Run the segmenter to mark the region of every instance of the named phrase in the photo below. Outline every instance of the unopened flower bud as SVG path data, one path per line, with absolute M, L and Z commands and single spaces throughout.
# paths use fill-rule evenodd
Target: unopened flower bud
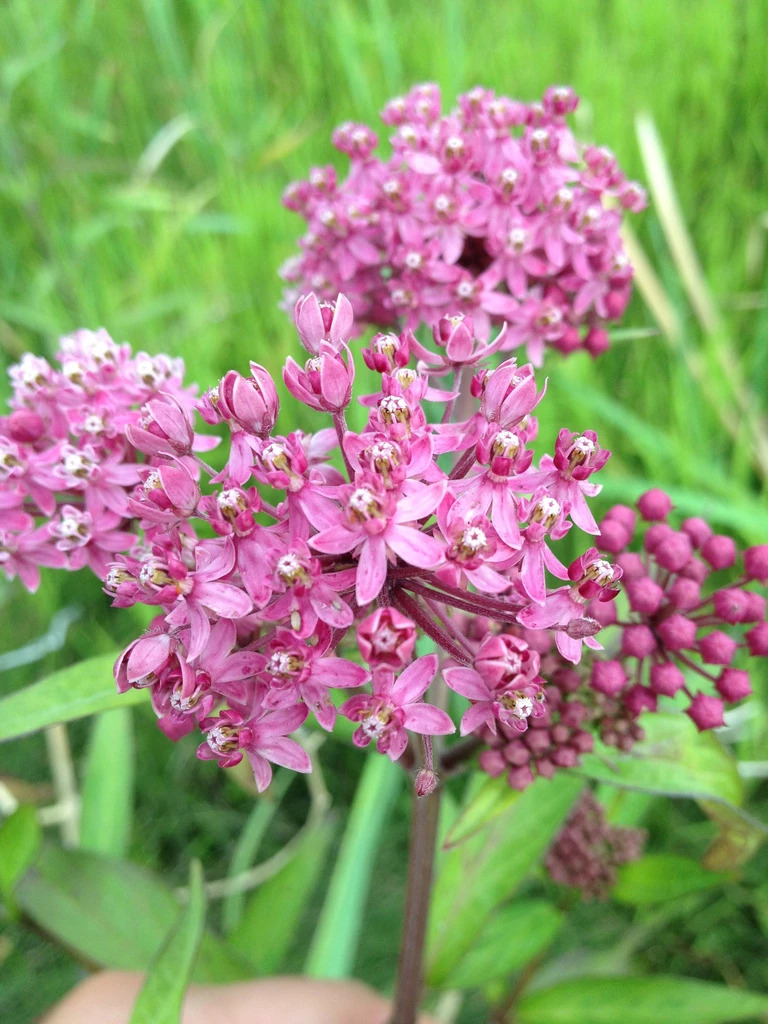
M 725 725 L 723 716 L 724 708 L 723 701 L 698 691 L 686 711 L 700 732 Z
M 685 678 L 681 670 L 675 665 L 671 663 L 660 663 L 652 666 L 650 672 L 650 686 L 655 694 L 672 697 L 685 685 Z
M 703 557 L 715 571 L 728 568 L 734 564 L 736 556 L 735 544 L 732 538 L 724 535 L 713 535 L 703 545 L 701 551 Z
M 696 623 L 679 614 L 675 613 L 668 617 L 658 626 L 657 631 L 660 640 L 668 650 L 675 651 L 693 647 L 695 642 Z
M 714 665 L 729 665 L 736 650 L 736 641 L 725 633 L 716 629 L 703 637 L 698 642 L 698 649 L 704 663 Z
M 736 669 L 725 668 L 717 680 L 715 685 L 721 697 L 729 703 L 740 700 L 750 695 L 752 691 L 748 672 Z
M 414 787 L 416 795 L 420 797 L 426 796 L 434 792 L 437 787 L 439 781 L 435 772 L 431 769 L 423 768 L 418 774 L 416 778 Z
M 758 581 L 764 586 L 768 583 L 768 545 L 759 545 L 748 548 L 744 551 L 743 559 L 745 572 L 748 578 Z
M 639 497 L 637 505 L 641 515 L 646 521 L 659 521 L 664 520 L 671 510 L 672 506 L 671 500 L 665 492 L 659 489 L 651 489 Z

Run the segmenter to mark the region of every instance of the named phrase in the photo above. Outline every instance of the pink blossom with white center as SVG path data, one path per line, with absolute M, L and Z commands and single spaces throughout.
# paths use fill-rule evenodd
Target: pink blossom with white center
M 351 688 L 363 686 L 370 678 L 370 673 L 364 668 L 346 659 L 326 655 L 330 645 L 330 632 L 321 632 L 317 645 L 310 647 L 286 629 L 278 629 L 273 640 L 264 648 L 265 661 L 259 677 L 268 687 L 262 703 L 265 709 L 287 708 L 301 701 L 312 711 L 320 725 L 328 731 L 332 731 L 336 718 L 336 709 L 329 699 L 328 688 Z
M 223 767 L 230 767 L 239 763 L 245 753 L 251 765 L 258 791 L 262 792 L 271 784 L 273 763 L 303 773 L 311 772 L 311 762 L 305 750 L 287 735 L 299 727 L 307 717 L 308 709 L 301 704 L 294 707 L 271 712 L 258 711 L 250 718 L 235 710 L 225 710 L 217 717 L 205 719 L 202 724 L 207 740 L 198 747 L 197 756 L 203 760 L 215 760 Z
M 359 548 L 356 593 L 357 605 L 366 605 L 378 595 L 384 585 L 389 559 L 399 557 L 409 565 L 434 569 L 443 559 L 443 547 L 439 541 L 409 524 L 426 518 L 434 512 L 445 491 L 445 481 L 424 487 L 399 499 L 383 490 L 372 474 L 361 474 L 358 485 L 340 487 L 340 497 L 344 502 L 344 510 L 338 512 L 335 524 L 317 534 L 310 542 L 312 547 L 329 554 L 341 554 Z
M 450 734 L 456 729 L 447 713 L 421 700 L 437 671 L 438 660 L 436 655 L 428 655 L 416 660 L 395 679 L 394 672 L 385 668 L 378 669 L 374 677 L 372 694 L 354 696 L 341 705 L 339 713 L 359 724 L 353 736 L 356 746 L 364 747 L 374 740 L 379 752 L 396 761 L 406 749 L 409 731 L 429 736 Z
M 62 505 L 59 510 L 58 517 L 49 523 L 48 529 L 55 542 L 57 550 L 67 552 L 69 567 L 74 570 L 88 565 L 96 575 L 103 578 L 106 574 L 116 552 L 130 549 L 136 542 L 136 534 L 118 528 L 123 524 L 123 518 L 107 509 L 102 509 L 94 515 L 71 505 Z
M 596 522 L 586 503 L 585 498 L 597 495 L 603 487 L 589 482 L 588 477 L 603 467 L 612 453 L 600 447 L 596 432 L 589 430 L 579 435 L 564 428 L 558 434 L 554 458 L 548 455 L 542 456 L 539 470 L 526 474 L 529 487 L 545 486 L 551 496 L 557 499 L 563 505 L 567 503 L 570 507 L 569 513 L 574 523 L 586 533 L 595 534 L 599 532 Z
M 521 585 L 530 598 L 538 604 L 543 604 L 546 598 L 545 568 L 560 579 L 569 579 L 568 570 L 551 551 L 548 545 L 548 539 L 559 540 L 569 532 L 572 524 L 567 521 L 568 505 L 563 506 L 543 488 L 538 488 L 529 500 L 522 499 L 519 504 L 520 520 L 529 524 L 521 531 L 522 544 L 515 562 L 519 569 Z
M 313 556 L 306 543 L 297 539 L 288 547 L 275 545 L 271 553 L 270 564 L 273 595 L 280 595 L 262 611 L 266 619 L 277 621 L 288 619 L 294 632 L 303 639 L 315 633 L 319 620 L 334 628 L 346 630 L 353 623 L 354 615 L 349 606 L 339 595 L 339 591 L 354 587 L 355 573 L 351 570 L 324 574 L 319 560 Z

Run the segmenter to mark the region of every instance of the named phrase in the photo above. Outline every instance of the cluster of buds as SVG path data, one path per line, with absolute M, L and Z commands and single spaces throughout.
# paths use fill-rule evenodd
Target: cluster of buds
M 553 881 L 580 890 L 583 900 L 606 900 L 617 879 L 617 868 L 624 864 L 638 859 L 642 854 L 646 836 L 643 830 L 611 826 L 606 820 L 603 807 L 588 790 L 582 796 L 555 840 L 545 859 L 545 866 Z
M 577 143 L 566 120 L 577 107 L 579 99 L 569 87 L 549 87 L 540 102 L 523 103 L 478 87 L 458 98 L 458 108 L 442 115 L 439 87 L 427 83 L 388 103 L 381 117 L 393 129 L 391 158 L 376 158 L 377 136 L 367 125 L 346 123 L 333 132 L 333 144 L 351 160 L 349 175 L 340 182 L 332 166 L 313 168 L 307 180 L 290 185 L 284 195 L 284 205 L 306 218 L 308 230 L 298 242 L 302 253 L 285 264 L 281 273 L 288 284 L 286 303 L 290 305 L 301 291 L 311 289 L 330 300 L 341 290 L 351 298 L 359 323 L 415 328 L 421 321 L 431 326 L 449 309 L 473 316 L 478 337 L 487 341 L 492 323 L 509 322 L 502 351 L 525 345 L 528 359 L 538 367 L 547 344 L 567 353 L 583 347 L 596 357 L 609 345 L 605 325 L 620 318 L 630 297 L 632 270 L 618 233 L 624 211 L 639 212 L 646 204 L 643 188 L 626 178 L 607 148 Z
M 205 733 L 199 754 L 227 767 L 248 756 L 260 788 L 268 784 L 273 762 L 308 771 L 307 755 L 289 736 L 311 713 L 322 728 L 332 730 L 338 713 L 355 722 L 354 742 L 399 759 L 414 732 L 422 735 L 425 768 L 431 770 L 431 738 L 456 729 L 447 712 L 424 697 L 441 664 L 437 654 L 413 658 L 418 632 L 428 635 L 442 654 L 444 682 L 470 702 L 460 721 L 461 734 L 504 728 L 521 735 L 546 712 L 540 654 L 525 634 L 540 636 L 538 618 L 546 619 L 560 657 L 578 663 L 583 645 L 598 648 L 596 621 L 585 614 L 590 601 L 613 599 L 622 569 L 605 561 L 593 546 L 568 567 L 551 550 L 573 525 L 593 535 L 599 529 L 585 501 L 600 489 L 590 478 L 609 458 L 593 432 L 560 432 L 553 452 L 532 463 L 537 424 L 533 411 L 542 398 L 531 367 L 508 360 L 492 370 L 483 364 L 498 345 L 477 342 L 471 319 L 458 314 L 438 322 L 435 336 L 448 339 L 444 357 L 417 344 L 411 333 L 374 337 L 363 357 L 381 373 L 380 391 L 359 399 L 370 412 L 363 431 L 348 430 L 345 417 L 354 375 L 352 308 L 344 295 L 327 304 L 311 294 L 298 301 L 294 320 L 309 357 L 303 366 L 288 358 L 282 376 L 291 394 L 333 423 L 315 433 L 276 434 L 277 390 L 266 369 L 254 363 L 247 378 L 231 370 L 197 405 L 205 421 L 227 423 L 232 438 L 226 465 L 216 473 L 197 458 L 193 475 L 184 452 L 158 451 L 154 433 L 133 430 L 132 442 L 152 459 L 151 482 L 139 483 L 129 503 L 145 534 L 140 548 L 113 561 L 104 582 L 117 607 L 146 603 L 160 611 L 149 633 L 130 644 L 115 666 L 119 688 L 149 687 L 162 729 L 175 740 L 197 726 Z M 473 640 L 462 627 L 467 614 L 488 626 Z M 355 691 L 343 702 L 332 697 L 339 689 Z M 452 409 L 464 409 L 464 419 L 451 422 Z M 475 374 L 460 395 L 465 369 Z M 548 589 L 546 573 L 565 583 Z M 435 386 L 451 372 L 450 389 Z
M 135 356 L 128 345 L 117 345 L 104 330 L 82 330 L 61 339 L 57 369 L 44 359 L 28 353 L 10 369 L 11 413 L 0 418 L 0 567 L 10 579 L 17 576 L 31 592 L 39 586 L 41 565 L 75 570 L 87 565 L 102 578 L 117 552 L 129 550 L 138 537 L 128 529 L 134 517 L 130 504 L 135 485 L 152 486 L 155 461 L 161 473 L 184 471 L 165 465 L 164 455 L 173 455 L 195 472 L 194 461 L 187 458 L 193 447 L 210 447 L 216 438 L 194 438 L 192 431 L 193 389 L 184 389 L 182 360 L 138 352 Z M 140 465 L 136 440 L 150 435 L 155 449 L 140 448 L 152 456 Z
M 724 726 L 724 708 L 751 695 L 748 659 L 768 657 L 768 627 L 765 597 L 754 588 L 768 584 L 768 544 L 748 548 L 741 554 L 742 574 L 732 577 L 739 553 L 732 538 L 716 534 L 702 518 L 687 518 L 677 531 L 667 522 L 673 505 L 667 494 L 654 488 L 637 501 L 638 515 L 630 506 L 613 506 L 600 523 L 597 543 L 616 560 L 611 571 L 621 571 L 624 595 L 614 603 L 591 599 L 585 607 L 585 620 L 601 630 L 605 652 L 575 666 L 565 666 L 547 637 L 540 646 L 542 671 L 547 680 L 545 710 L 523 737 L 504 726 L 494 733 L 482 727 L 478 734 L 487 747 L 480 755 L 480 766 L 494 777 L 505 773 L 511 787 L 523 789 L 538 775 L 549 777 L 559 768 L 578 766 L 582 754 L 592 752 L 595 736 L 625 752 L 644 737 L 639 715 L 675 704 L 683 708 L 700 731 Z M 534 606 L 519 613 L 518 622 L 543 627 L 550 624 L 546 610 Z M 647 524 L 637 546 L 634 541 L 643 523 Z

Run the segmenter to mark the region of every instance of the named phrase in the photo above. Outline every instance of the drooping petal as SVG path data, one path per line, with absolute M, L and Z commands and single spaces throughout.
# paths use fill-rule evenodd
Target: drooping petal
M 362 545 L 359 558 L 356 588 L 356 596 L 358 605 L 362 606 L 367 604 L 371 601 L 380 593 L 387 574 L 387 563 L 385 543 L 382 534 L 368 538 Z

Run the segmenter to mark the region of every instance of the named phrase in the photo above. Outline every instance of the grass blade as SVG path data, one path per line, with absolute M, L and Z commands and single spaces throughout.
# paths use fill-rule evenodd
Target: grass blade
M 367 893 L 376 851 L 389 810 L 404 777 L 401 769 L 384 756 L 372 754 L 366 758 L 319 921 L 315 931 L 305 965 L 305 972 L 310 976 L 326 978 L 341 978 L 349 975 L 352 971 Z

